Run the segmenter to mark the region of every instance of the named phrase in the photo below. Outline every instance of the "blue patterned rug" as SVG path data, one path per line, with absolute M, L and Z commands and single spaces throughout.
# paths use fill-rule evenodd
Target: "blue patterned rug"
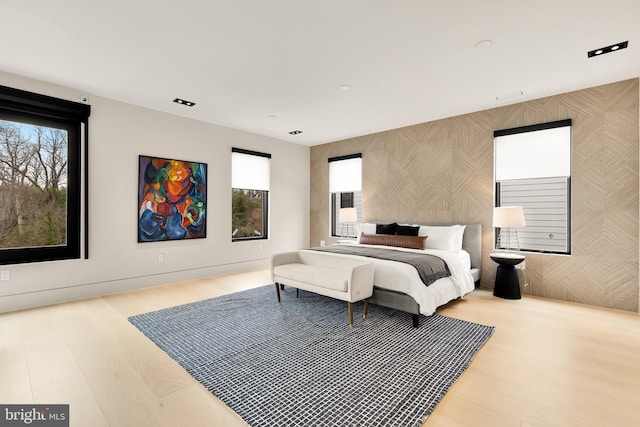
M 296 300 L 294 289 L 285 288 L 280 305 L 276 300 L 274 285 L 130 317 L 130 321 L 209 390 L 252 426 L 349 426 L 420 426 L 471 361 L 476 353 L 492 334 L 495 328 L 437 315 L 422 317 L 420 328 L 413 328 L 410 315 L 370 304 L 368 319 L 362 319 L 362 302 L 354 307 L 355 328 L 348 327 L 347 303 L 302 291 Z

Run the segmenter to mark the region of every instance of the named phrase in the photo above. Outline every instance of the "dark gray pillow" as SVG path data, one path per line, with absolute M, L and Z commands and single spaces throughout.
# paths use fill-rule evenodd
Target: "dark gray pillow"
M 392 223 L 388 224 L 376 224 L 376 234 L 378 234 L 395 235 L 398 224 L 396 223 Z
M 419 226 L 398 225 L 396 229 L 396 235 L 414 236 L 418 236 L 419 232 Z

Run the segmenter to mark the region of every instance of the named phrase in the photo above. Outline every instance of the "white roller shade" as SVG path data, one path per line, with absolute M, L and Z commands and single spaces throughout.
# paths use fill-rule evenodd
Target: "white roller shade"
M 332 193 L 362 191 L 362 157 L 331 161 L 329 163 L 329 191 Z
M 267 157 L 242 153 L 236 152 L 232 152 L 232 188 L 239 189 L 245 189 L 269 191 L 270 187 L 270 159 Z
M 571 175 L 570 167 L 571 151 L 571 126 L 561 127 L 495 137 L 494 141 L 495 159 L 495 181 L 551 177 L 567 177 Z

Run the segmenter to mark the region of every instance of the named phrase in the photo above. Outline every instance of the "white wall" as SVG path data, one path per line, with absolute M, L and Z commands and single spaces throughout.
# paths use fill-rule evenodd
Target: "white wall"
M 91 106 L 89 145 L 89 259 L 0 266 L 0 270 L 10 270 L 11 280 L 0 282 L 0 312 L 66 301 L 196 278 L 266 267 L 273 253 L 309 246 L 309 147 L 294 144 L 167 114 L 0 72 L 0 84 L 20 89 L 71 100 L 88 95 Z M 208 211 L 206 239 L 171 242 L 137 243 L 137 196 L 138 158 L 140 154 L 208 163 Z M 231 165 L 231 146 L 271 153 L 270 227 L 268 240 L 231 243 Z M 164 254 L 164 263 L 158 263 L 158 254 Z

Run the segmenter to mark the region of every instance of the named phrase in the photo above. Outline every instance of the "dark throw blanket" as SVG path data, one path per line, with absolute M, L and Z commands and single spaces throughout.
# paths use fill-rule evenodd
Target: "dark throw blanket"
M 309 248 L 312 250 L 341 254 L 362 256 L 401 262 L 412 265 L 417 271 L 421 279 L 426 286 L 430 285 L 440 278 L 451 276 L 448 266 L 441 258 L 433 255 L 410 252 L 397 251 L 392 249 L 367 247 L 344 245 L 334 245 L 330 246 Z

